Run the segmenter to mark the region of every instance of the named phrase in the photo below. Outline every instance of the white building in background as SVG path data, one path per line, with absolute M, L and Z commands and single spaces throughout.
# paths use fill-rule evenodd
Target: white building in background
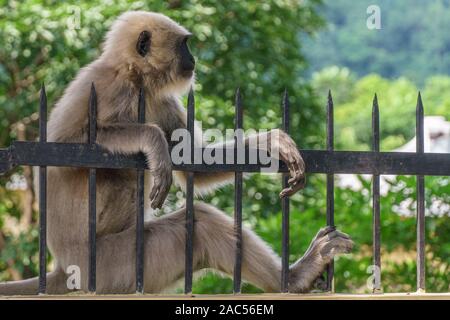
M 450 122 L 446 121 L 443 116 L 424 116 L 424 151 L 430 153 L 450 153 Z M 349 174 L 338 174 L 336 183 L 339 188 L 348 188 L 355 191 L 358 191 L 362 189 L 362 184 L 357 175 Z M 443 203 L 439 200 L 436 200 L 428 207 L 433 215 L 450 215 L 450 203 Z M 409 198 L 404 200 L 401 204 L 393 206 L 393 210 L 398 213 L 404 215 L 409 215 L 414 214 L 409 208 L 413 199 Z M 391 185 L 386 181 L 391 181 L 396 177 L 393 175 L 384 175 L 380 177 L 380 191 L 381 195 L 386 195 Z M 416 152 L 416 138 L 414 138 L 401 147 L 392 151 L 401 152 Z M 373 176 L 363 174 L 365 175 L 359 175 L 369 182 Z
M 424 151 L 431 153 L 450 153 L 450 122 L 447 122 L 443 116 L 425 116 L 424 119 Z M 416 137 L 411 140 L 403 146 L 393 151 L 404 152 L 416 152 Z

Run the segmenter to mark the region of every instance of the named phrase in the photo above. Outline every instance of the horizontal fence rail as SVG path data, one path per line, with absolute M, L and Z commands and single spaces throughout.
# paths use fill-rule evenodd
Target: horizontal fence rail
M 38 293 L 46 293 L 47 237 L 47 166 L 84 168 L 89 171 L 89 204 L 87 213 L 89 218 L 89 262 L 88 291 L 96 293 L 96 170 L 101 169 L 135 169 L 137 178 L 136 205 L 136 293 L 144 294 L 144 170 L 148 168 L 143 154 L 127 155 L 111 154 L 96 144 L 97 128 L 97 97 L 94 84 L 92 84 L 88 107 L 88 141 L 84 143 L 61 143 L 47 142 L 47 98 L 43 86 L 40 97 L 40 138 L 38 142 L 15 141 L 7 149 L 0 149 L 0 174 L 4 174 L 18 166 L 39 166 L 39 208 L 40 212 L 39 229 L 39 284 Z M 379 106 L 377 96 L 374 97 L 372 111 L 372 151 L 334 151 L 334 109 L 330 91 L 327 102 L 327 150 L 300 150 L 306 165 L 306 172 L 326 174 L 326 223 L 330 226 L 335 226 L 334 207 L 334 174 L 367 174 L 373 176 L 372 191 L 372 212 L 373 265 L 378 269 L 375 273 L 373 293 L 381 292 L 381 235 L 380 200 L 380 175 L 417 175 L 417 290 L 425 291 L 425 176 L 450 176 L 450 154 L 424 153 L 424 113 L 421 97 L 419 93 L 416 110 L 416 122 L 417 152 L 380 152 Z M 185 294 L 192 294 L 194 263 L 194 233 L 195 229 L 194 208 L 194 172 L 235 172 L 234 217 L 234 226 L 236 237 L 233 277 L 233 294 L 241 294 L 242 250 L 244 245 L 242 237 L 242 220 L 243 172 L 259 172 L 270 165 L 252 163 L 245 156 L 245 162 L 238 164 L 236 151 L 233 163 L 219 164 L 194 163 L 194 137 L 195 103 L 193 89 L 188 94 L 187 113 L 187 128 L 190 134 L 191 164 L 173 164 L 173 170 L 187 171 L 186 188 L 186 218 L 185 222 L 186 234 L 185 259 Z M 280 292 L 289 292 L 289 198 L 281 199 L 282 221 L 282 246 L 280 284 Z M 285 91 L 281 102 L 282 112 L 282 128 L 289 134 L 290 106 L 287 90 Z M 235 96 L 235 129 L 239 130 L 243 128 L 243 104 L 239 88 Z M 138 123 L 145 123 L 145 110 L 146 106 L 144 90 L 140 89 L 137 105 Z M 328 291 L 333 291 L 334 261 L 328 265 L 326 282 Z M 289 174 L 287 166 L 280 161 L 278 172 L 282 173 L 282 188 L 288 187 Z M 234 148 L 241 144 L 243 137 L 236 134 Z M 248 147 L 244 152 L 248 154 Z
M 414 175 L 445 176 L 450 175 L 450 159 L 449 154 L 439 153 L 427 153 L 419 154 L 412 152 L 389 152 L 351 151 L 300 150 L 305 163 L 307 173 L 366 174 L 399 175 Z M 16 166 L 24 165 L 35 166 L 47 165 L 46 166 L 68 167 L 124 169 L 147 169 L 144 155 L 135 155 L 127 156 L 115 154 L 110 154 L 98 145 L 91 145 L 71 143 L 49 143 L 14 141 L 9 149 L 0 149 L 0 174 L 7 172 Z M 242 164 L 210 164 L 206 166 L 202 164 L 175 164 L 172 169 L 176 170 L 205 172 L 210 171 L 226 171 L 259 172 L 266 165 L 246 163 Z M 281 162 L 279 172 L 288 172 L 287 166 Z

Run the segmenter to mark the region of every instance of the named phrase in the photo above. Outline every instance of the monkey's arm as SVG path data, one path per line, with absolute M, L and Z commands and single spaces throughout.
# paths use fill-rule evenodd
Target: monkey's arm
M 141 124 L 113 124 L 106 126 L 99 126 L 97 134 L 97 143 L 112 153 L 131 154 L 141 152 L 145 154 L 149 168 L 154 179 L 153 187 L 150 194 L 151 205 L 153 209 L 161 207 L 169 191 L 172 181 L 172 174 L 171 161 L 167 141 L 162 130 L 157 125 Z
M 288 167 L 290 174 L 289 187 L 281 191 L 280 197 L 288 196 L 292 195 L 303 187 L 305 182 L 305 166 L 302 158 L 295 143 L 290 136 L 281 130 L 275 129 L 268 132 L 247 136 L 244 140 L 245 146 L 269 153 L 273 159 L 283 161 Z M 206 193 L 212 190 L 232 182 L 234 177 L 234 172 L 194 172 L 194 184 L 197 193 Z M 184 190 L 186 183 L 186 172 L 181 172 L 175 171 L 175 177 L 179 186 Z M 224 148 L 225 149 L 234 147 L 234 141 L 228 141 L 222 144 L 212 146 L 218 149 Z

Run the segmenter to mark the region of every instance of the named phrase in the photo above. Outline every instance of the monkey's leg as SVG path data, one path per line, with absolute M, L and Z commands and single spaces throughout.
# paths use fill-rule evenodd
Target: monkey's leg
M 145 223 L 145 292 L 161 292 L 183 278 L 185 265 L 185 209 L 181 209 L 173 213 Z M 204 204 L 195 204 L 194 252 L 193 263 L 195 271 L 207 268 L 213 268 L 229 275 L 233 273 L 235 254 L 235 239 L 234 224 L 232 219 L 214 207 Z M 97 293 L 135 293 L 135 228 L 131 227 L 123 232 L 100 237 L 97 242 Z M 348 236 L 332 228 L 321 229 L 303 257 L 290 268 L 290 292 L 305 292 L 310 288 L 314 280 L 322 273 L 326 266 L 336 254 L 351 250 L 352 243 Z M 267 244 L 252 231 L 243 227 L 243 244 L 242 277 L 246 280 L 268 292 L 278 292 L 280 288 L 281 268 L 280 259 Z
M 159 292 L 177 280 L 181 279 L 184 274 L 185 252 L 185 210 L 182 209 L 174 213 L 147 223 L 146 228 L 146 292 Z M 230 275 L 233 273 L 235 257 L 235 239 L 234 224 L 232 219 L 214 207 L 204 204 L 195 204 L 194 252 L 194 269 L 213 268 Z M 320 230 L 312 242 L 305 255 L 292 266 L 290 272 L 290 292 L 306 292 L 336 254 L 349 252 L 353 244 L 349 237 L 333 228 L 328 227 Z M 249 229 L 243 227 L 243 237 L 242 278 L 268 292 L 279 292 L 281 275 L 281 260 L 265 242 Z
M 30 279 L 0 283 L 0 295 L 34 295 L 38 294 L 39 279 L 36 277 Z M 55 271 L 47 273 L 47 293 L 52 294 L 63 294 L 69 292 L 66 283 L 66 276 L 62 269 L 58 267 Z
M 145 291 L 150 292 L 160 292 L 184 276 L 185 258 L 185 210 L 181 209 L 173 213 L 146 223 L 146 238 Z M 194 252 L 194 269 L 212 268 L 231 275 L 233 272 L 235 256 L 235 236 L 233 220 L 225 214 L 211 206 L 199 203 L 195 205 Z M 267 291 L 278 291 L 280 287 L 280 260 L 267 244 L 249 229 L 243 227 L 243 249 L 242 274 L 244 279 Z
M 184 277 L 185 262 L 186 214 L 183 208 L 174 213 L 146 222 L 144 239 L 145 251 L 145 264 L 144 268 L 145 292 L 152 293 L 158 293 L 171 286 Z M 232 219 L 213 207 L 203 204 L 195 204 L 194 254 L 193 261 L 195 271 L 206 268 L 213 268 L 228 274 L 233 274 L 235 247 L 235 235 Z M 97 239 L 97 293 L 135 293 L 135 265 L 136 257 L 135 226 L 118 233 L 102 236 Z M 280 286 L 280 260 L 266 244 L 255 234 L 244 227 L 243 232 L 243 257 L 242 270 L 244 279 L 267 291 L 278 291 Z M 87 266 L 81 267 L 82 288 L 85 292 L 87 288 Z

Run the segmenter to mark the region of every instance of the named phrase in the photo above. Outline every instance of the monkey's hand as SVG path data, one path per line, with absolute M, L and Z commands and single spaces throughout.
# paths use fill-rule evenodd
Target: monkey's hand
M 171 161 L 169 153 L 167 148 L 163 155 L 159 155 L 156 166 L 152 166 L 150 162 L 150 167 L 155 169 L 151 169 L 151 173 L 153 177 L 153 184 L 152 189 L 150 193 L 151 207 L 154 209 L 161 208 L 166 198 L 171 186 L 172 182 L 172 170 Z
M 284 162 L 288 167 L 290 175 L 290 179 L 288 181 L 289 187 L 281 191 L 280 196 L 281 198 L 295 194 L 300 189 L 304 188 L 306 182 L 305 173 L 305 165 L 303 160 L 298 150 L 297 146 L 291 137 L 283 131 L 279 130 L 275 130 L 275 141 L 278 141 L 278 149 L 280 160 Z

